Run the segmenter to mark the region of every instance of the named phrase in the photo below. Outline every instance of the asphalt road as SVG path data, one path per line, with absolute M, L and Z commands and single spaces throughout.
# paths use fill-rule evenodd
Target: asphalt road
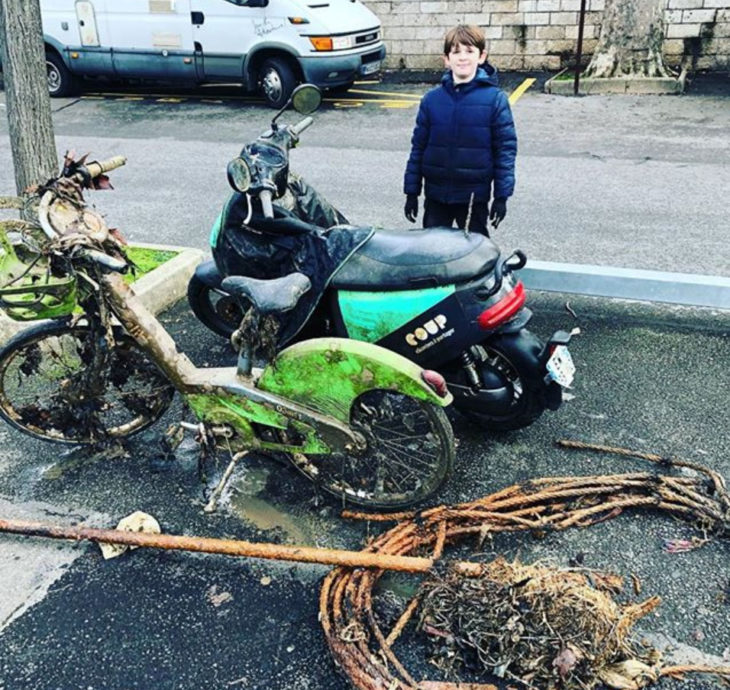
M 202 689 L 345 690 L 349 685 L 334 668 L 317 622 L 318 586 L 326 568 L 140 550 L 103 562 L 97 547 L 2 536 L 0 548 L 0 690 Z M 720 95 L 641 99 L 560 99 L 529 92 L 514 106 L 522 141 L 519 195 L 497 240 L 513 240 L 535 258 L 616 263 L 652 268 L 728 274 L 726 217 L 728 100 Z M 583 328 L 571 349 L 579 367 L 575 386 L 564 406 L 523 431 L 487 435 L 454 412 L 450 417 L 459 443 L 455 474 L 433 502 L 463 501 L 533 477 L 646 471 L 643 461 L 554 448 L 554 440 L 567 437 L 675 456 L 708 465 L 730 478 L 729 412 L 730 315 L 707 310 L 668 308 L 564 296 L 531 295 L 534 331 L 544 337 L 557 328 Z M 159 462 L 154 451 L 158 435 L 176 416 L 175 408 L 151 433 L 130 443 L 126 457 L 112 459 L 63 451 L 0 425 L 0 516 L 109 527 L 136 509 L 153 514 L 167 532 L 359 549 L 375 527 L 340 520 L 336 503 L 318 495 L 299 474 L 260 456 L 237 469 L 220 510 L 212 516 L 202 512 L 205 487 L 198 478 L 196 449 L 188 442 L 171 465 Z M 205 245 L 205 229 L 226 193 L 224 165 L 239 145 L 262 130 L 271 114 L 261 107 L 240 103 L 131 101 L 115 99 L 71 102 L 56 114 L 58 144 L 104 156 L 126 152 L 131 163 L 114 176 L 116 191 L 96 197 L 100 208 L 134 239 Z M 546 558 L 563 565 L 580 554 L 585 565 L 638 576 L 644 598 L 658 593 L 664 600 L 658 612 L 640 622 L 640 631 L 672 655 L 730 663 L 729 544 L 716 541 L 687 554 L 666 554 L 663 540 L 697 535 L 691 527 L 652 513 L 632 513 L 587 529 L 487 542 L 482 551 L 530 561 Z M 296 156 L 296 166 L 353 217 L 400 225 L 400 181 L 414 109 L 366 103 L 356 107 L 325 106 Z M 226 345 L 194 322 L 183 304 L 165 314 L 165 323 L 198 365 L 233 364 Z M 661 688 L 710 690 L 721 686 L 709 677 L 662 681 Z M 414 585 L 393 578 L 383 586 L 403 599 Z M 8 150 L 2 146 L 0 181 L 11 192 Z M 416 654 L 423 645 L 411 632 L 400 643 Z M 209 485 L 224 470 L 225 457 L 209 470 Z
M 538 81 L 513 105 L 519 139 L 516 195 L 509 201 L 507 218 L 494 237 L 505 249 L 520 247 L 533 259 L 653 269 L 730 276 L 727 190 L 730 186 L 729 90 L 703 88 L 680 97 L 603 96 L 577 99 L 541 94 Z M 70 149 L 102 157 L 124 153 L 130 162 L 113 176 L 116 191 L 99 202 L 115 224 L 133 239 L 206 246 L 207 233 L 228 192 L 224 167 L 242 146 L 266 129 L 272 112 L 232 87 L 186 91 L 176 89 L 96 90 L 77 100 L 53 100 L 58 151 Z M 418 100 L 426 85 L 363 84 L 344 98 L 327 100 L 292 157 L 292 170 L 302 174 L 356 224 L 404 228 L 402 181 Z M 0 119 L 0 190 L 14 190 L 5 118 Z M 507 74 L 505 88 L 511 92 L 523 78 Z M 294 113 L 283 116 L 284 122 L 296 119 Z

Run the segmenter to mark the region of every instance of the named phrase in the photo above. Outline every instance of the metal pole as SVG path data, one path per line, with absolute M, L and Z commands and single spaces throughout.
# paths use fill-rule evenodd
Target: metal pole
M 578 34 L 576 56 L 576 60 L 574 80 L 574 95 L 578 96 L 579 90 L 580 72 L 581 66 L 583 42 L 585 18 L 587 0 L 581 0 L 578 29 Z
M 428 572 L 434 565 L 434 559 L 428 558 L 390 555 L 368 552 L 293 546 L 190 536 L 151 534 L 118 530 L 110 530 L 85 527 L 65 527 L 41 523 L 0 519 L 0 531 L 24 535 L 79 541 L 85 540 L 141 547 L 211 553 L 233 556 L 312 563 L 355 568 L 359 567 L 408 572 Z M 474 562 L 459 562 L 455 567 L 466 576 L 478 576 L 482 571 L 482 565 Z

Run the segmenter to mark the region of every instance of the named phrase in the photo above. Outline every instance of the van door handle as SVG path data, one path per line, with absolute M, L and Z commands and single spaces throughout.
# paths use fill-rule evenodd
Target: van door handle
M 196 25 L 200 25 L 204 24 L 205 17 L 203 12 L 193 11 L 191 14 L 191 20 L 192 24 Z

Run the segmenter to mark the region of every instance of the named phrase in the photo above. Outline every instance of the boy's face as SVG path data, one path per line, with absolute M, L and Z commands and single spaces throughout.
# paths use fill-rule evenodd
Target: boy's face
M 449 54 L 444 56 L 444 60 L 446 68 L 451 70 L 455 83 L 463 83 L 472 80 L 476 74 L 478 67 L 486 60 L 486 51 L 481 51 L 475 46 L 458 43 L 451 47 Z

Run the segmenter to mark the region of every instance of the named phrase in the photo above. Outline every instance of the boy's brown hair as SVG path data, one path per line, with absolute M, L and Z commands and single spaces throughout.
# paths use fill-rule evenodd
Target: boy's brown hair
M 484 33 L 480 27 L 473 25 L 458 25 L 446 33 L 444 40 L 444 55 L 449 55 L 453 47 L 459 44 L 475 46 L 481 54 L 485 49 L 486 41 Z

